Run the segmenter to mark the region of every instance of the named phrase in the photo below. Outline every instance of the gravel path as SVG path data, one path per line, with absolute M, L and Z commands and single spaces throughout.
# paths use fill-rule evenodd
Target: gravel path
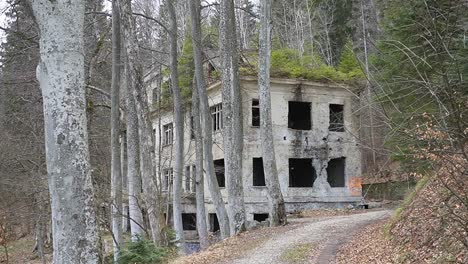
M 289 248 L 307 243 L 317 246 L 317 251 L 304 263 L 311 263 L 326 264 L 332 261 L 341 244 L 345 243 L 351 238 L 353 233 L 368 224 L 389 217 L 392 211 L 372 211 L 364 213 L 343 216 L 316 218 L 305 218 L 292 220 L 302 222 L 302 226 L 271 238 L 258 248 L 239 259 L 229 261 L 229 263 L 238 264 L 270 264 L 285 263 L 280 258 L 283 252 Z

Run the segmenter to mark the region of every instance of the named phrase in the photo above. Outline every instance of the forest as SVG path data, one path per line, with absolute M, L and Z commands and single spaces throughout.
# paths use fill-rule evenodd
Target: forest
M 443 263 L 468 263 L 468 2 L 455 0 L 31 0 L 2 0 L 0 4 L 0 199 L 0 263 Z

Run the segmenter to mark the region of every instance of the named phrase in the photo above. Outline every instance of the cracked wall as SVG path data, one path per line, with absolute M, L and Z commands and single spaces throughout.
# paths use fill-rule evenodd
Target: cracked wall
M 289 212 L 310 208 L 327 207 L 339 207 L 351 203 L 359 202 L 361 198 L 361 157 L 358 143 L 356 123 L 353 114 L 353 94 L 345 87 L 326 84 L 286 79 L 272 79 L 271 86 L 272 108 L 272 121 L 277 165 L 281 189 Z M 253 214 L 267 213 L 267 190 L 265 186 L 254 186 L 253 171 L 253 159 L 261 157 L 260 134 L 260 129 L 252 124 L 252 100 L 258 99 L 256 78 L 245 78 L 241 81 L 243 101 L 244 127 L 243 182 L 247 215 L 247 220 L 253 220 Z M 305 159 L 311 159 L 316 176 L 312 187 L 290 187 L 289 180 L 289 162 L 290 158 Z M 303 130 L 288 128 L 289 106 L 289 101 L 310 103 L 310 129 Z M 340 187 L 332 187 L 328 181 L 327 167 L 332 159 L 345 158 L 344 175 L 344 184 L 339 184 Z M 342 105 L 344 131 L 330 131 L 330 104 Z M 194 141 L 190 139 L 188 123 L 185 131 L 186 135 L 185 148 L 185 165 L 195 164 L 194 150 Z M 223 159 L 221 130 L 214 133 L 213 155 L 214 160 Z M 221 102 L 220 85 L 214 85 L 208 89 L 210 106 Z M 173 166 L 172 146 L 165 146 L 162 152 L 161 159 L 166 167 Z M 206 191 L 207 213 L 215 213 L 214 207 L 211 202 L 209 192 Z M 166 114 L 161 117 L 163 125 L 170 122 L 172 118 L 171 114 Z M 185 203 L 186 211 L 195 211 L 193 204 Z M 226 201 L 226 190 L 222 187 L 221 192 Z M 186 121 L 190 119 L 190 114 L 186 113 Z M 156 130 L 158 118 L 154 122 Z M 156 143 L 159 140 L 156 134 Z M 205 191 L 208 189 L 205 182 Z

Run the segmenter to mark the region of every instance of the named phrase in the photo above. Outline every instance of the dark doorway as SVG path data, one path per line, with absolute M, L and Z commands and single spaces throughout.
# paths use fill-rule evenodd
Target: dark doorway
M 182 218 L 183 230 L 188 230 L 186 231 L 192 230 L 196 230 L 196 214 L 194 213 L 182 213 Z
M 300 130 L 310 130 L 311 128 L 311 103 L 309 102 L 305 102 L 289 101 L 288 104 L 289 108 L 288 115 L 288 128 L 290 128 Z
M 219 159 L 213 161 L 216 175 L 219 187 L 225 187 L 225 166 L 224 159 Z
M 332 159 L 328 162 L 327 173 L 327 180 L 329 183 L 331 187 L 345 187 L 345 159 L 346 158 L 342 157 L 340 158 Z
M 262 222 L 266 220 L 267 218 L 268 220 L 269 214 L 261 213 L 263 214 L 253 214 L 254 218 L 255 221 Z
M 344 132 L 344 118 L 343 116 L 344 106 L 339 104 L 330 104 L 329 107 L 329 131 L 340 132 Z
M 210 228 L 209 232 L 215 232 L 220 230 L 219 222 L 216 214 L 215 213 L 211 213 L 209 214 Z
M 264 172 L 263 161 L 261 157 L 257 158 L 253 158 L 253 186 L 265 186 L 265 176 Z
M 316 178 L 316 174 L 315 170 L 312 165 L 312 159 L 302 158 L 289 158 L 289 187 L 313 187 L 313 184 Z

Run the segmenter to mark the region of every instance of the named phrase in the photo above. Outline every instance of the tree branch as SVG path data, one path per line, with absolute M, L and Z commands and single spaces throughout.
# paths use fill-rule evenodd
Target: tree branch
M 136 16 L 140 16 L 144 18 L 152 21 L 156 23 L 162 27 L 166 32 L 169 32 L 168 28 L 161 22 L 155 18 L 148 16 L 144 14 L 133 12 L 132 14 Z

